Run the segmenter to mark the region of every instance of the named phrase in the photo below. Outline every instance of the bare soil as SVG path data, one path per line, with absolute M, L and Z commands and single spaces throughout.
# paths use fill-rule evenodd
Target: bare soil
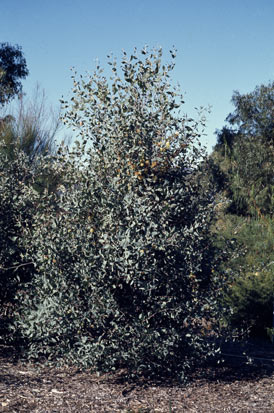
M 99 377 L 89 371 L 81 371 L 76 368 L 55 368 L 16 361 L 13 353 L 8 347 L 0 346 L 0 412 L 68 413 L 72 412 L 81 413 L 120 412 L 135 413 L 162 412 L 166 413 L 175 412 L 197 412 L 202 413 L 225 412 L 246 412 L 274 413 L 274 345 L 265 341 L 253 341 L 245 343 L 227 345 L 222 349 L 224 360 L 223 365 L 212 365 L 194 372 L 190 383 L 184 386 L 177 383 L 150 382 L 145 380 L 138 382 L 130 383 L 123 380 L 123 371 L 113 375 L 104 375 Z M 243 356 L 243 351 L 247 353 Z

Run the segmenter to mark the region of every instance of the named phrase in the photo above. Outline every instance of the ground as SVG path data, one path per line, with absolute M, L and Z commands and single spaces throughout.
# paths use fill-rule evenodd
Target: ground
M 127 413 L 186 412 L 211 413 L 215 412 L 268 413 L 274 413 L 274 345 L 263 341 L 253 340 L 245 344 L 246 358 L 242 357 L 241 352 L 244 346 L 232 344 L 223 348 L 225 362 L 221 365 L 212 365 L 195 372 L 190 383 L 184 386 L 177 383 L 152 383 L 144 380 L 137 383 L 128 383 L 123 380 L 123 371 L 115 375 L 105 375 L 100 377 L 87 371 L 80 371 L 75 368 L 53 368 L 15 361 L 13 354 L 5 346 L 0 347 L 1 354 L 0 359 L 0 412 L 67 413 L 74 412 L 78 413 L 123 412 Z

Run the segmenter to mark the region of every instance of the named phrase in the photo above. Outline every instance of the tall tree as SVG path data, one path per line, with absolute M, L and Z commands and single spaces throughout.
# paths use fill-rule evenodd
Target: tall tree
M 17 45 L 13 46 L 8 43 L 0 43 L 0 107 L 7 103 L 13 98 L 17 95 L 21 93 L 22 89 L 21 79 L 25 79 L 29 72 L 28 72 L 26 61 L 21 50 L 21 47 Z

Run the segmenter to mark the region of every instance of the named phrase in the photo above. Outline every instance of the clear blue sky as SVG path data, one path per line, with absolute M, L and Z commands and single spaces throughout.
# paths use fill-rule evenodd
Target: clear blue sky
M 21 45 L 26 58 L 30 74 L 23 83 L 24 91 L 30 96 L 37 82 L 44 88 L 50 104 L 57 105 L 62 96 L 69 97 L 72 86 L 70 67 L 74 66 L 80 74 L 93 71 L 96 57 L 106 68 L 106 55 L 111 52 L 120 58 L 122 48 L 131 53 L 135 46 L 140 49 L 145 45 L 152 47 L 161 46 L 166 53 L 174 44 L 178 51 L 176 67 L 173 74 L 174 83 L 179 82 L 185 95 L 185 112 L 193 116 L 193 107 L 212 105 L 212 110 L 207 123 L 207 137 L 202 140 L 210 149 L 216 140 L 214 131 L 221 128 L 227 115 L 233 108 L 230 102 L 234 89 L 244 93 L 251 92 L 257 85 L 274 80 L 274 0 L 99 0 L 0 0 L 0 42 L 7 42 Z

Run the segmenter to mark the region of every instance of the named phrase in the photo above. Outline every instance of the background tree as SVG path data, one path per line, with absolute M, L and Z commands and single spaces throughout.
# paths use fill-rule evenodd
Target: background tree
M 0 106 L 7 103 L 17 95 L 21 94 L 22 88 L 21 80 L 25 78 L 29 72 L 27 68 L 26 61 L 22 52 L 21 47 L 17 45 L 13 46 L 8 43 L 0 43 Z
M 274 83 L 257 87 L 253 92 L 243 95 L 235 91 L 232 100 L 236 110 L 226 118 L 229 125 L 223 128 L 217 135 L 217 143 L 211 156 L 212 169 L 212 175 L 219 185 L 220 196 L 226 206 L 219 215 L 217 226 L 217 232 L 223 241 L 233 239 L 237 246 L 238 253 L 225 265 L 233 278 L 227 299 L 233 307 L 234 313 L 231 318 L 232 323 L 237 326 L 244 325 L 250 328 L 252 334 L 266 335 L 266 328 L 272 327 L 272 315 L 274 298 L 273 253 L 273 215 L 274 197 L 273 193 L 274 183 L 273 179 L 274 161 Z
M 58 136 L 61 132 L 62 124 L 60 118 L 60 111 L 54 111 L 52 108 L 48 107 L 45 92 L 37 85 L 32 97 L 21 96 L 18 100 L 17 105 L 13 105 L 13 109 L 7 108 L 4 109 L 0 124 L 0 142 L 2 143 L 0 150 L 11 161 L 15 159 L 19 151 L 23 151 L 34 168 L 43 156 L 53 157 L 57 149 Z M 35 183 L 35 188 L 40 192 L 46 189 L 50 191 L 55 190 L 61 182 L 61 177 L 57 175 L 50 175 L 48 170 L 41 171 L 38 167 Z M 68 143 L 69 139 L 64 139 Z M 38 177 L 38 168 L 40 172 Z M 8 112 L 8 115 L 3 115 Z
M 32 164 L 36 161 L 40 155 L 53 155 L 55 148 L 55 140 L 60 124 L 59 113 L 54 115 L 46 106 L 45 93 L 37 86 L 33 100 L 26 100 L 21 93 L 22 89 L 21 80 L 25 78 L 28 74 L 27 64 L 19 45 L 13 46 L 7 43 L 0 43 L 0 105 L 2 107 L 12 100 L 15 96 L 19 97 L 17 113 L 2 114 L 0 118 L 0 140 L 3 144 L 0 150 L 7 156 L 10 161 L 14 159 L 18 153 L 18 149 L 22 150 L 27 156 Z M 49 190 L 55 190 L 61 177 L 47 175 L 49 174 L 45 170 L 44 173 L 36 179 L 36 188 L 41 192 L 46 188 Z
M 274 156 L 274 83 L 269 83 L 267 86 L 263 85 L 255 89 L 252 93 L 241 95 L 237 92 L 234 93 L 232 100 L 235 107 L 235 111 L 229 115 L 226 120 L 230 124 L 217 133 L 217 144 L 214 149 L 212 156 L 213 160 L 225 174 L 227 179 L 227 184 L 225 187 L 228 196 L 232 201 L 230 210 L 238 214 L 249 215 L 272 214 L 274 205 L 273 182 Z

